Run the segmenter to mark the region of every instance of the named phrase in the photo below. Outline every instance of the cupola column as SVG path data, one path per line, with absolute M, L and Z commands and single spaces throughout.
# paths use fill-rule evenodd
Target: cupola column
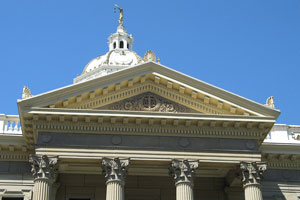
M 245 196 L 245 200 L 263 200 L 261 188 L 261 184 L 262 176 L 263 172 L 265 171 L 267 166 L 266 163 L 250 162 L 241 162 L 240 167 L 242 172 L 243 178 L 242 180 L 244 189 Z
M 170 174 L 174 177 L 176 189 L 176 200 L 192 200 L 194 199 L 193 192 L 193 186 L 194 172 L 197 167 L 198 169 L 198 161 L 178 160 L 173 160 L 171 166 L 170 170 Z
M 33 199 L 34 200 L 50 200 L 50 195 L 52 183 L 53 183 L 55 179 L 57 174 L 58 164 L 58 158 L 56 157 L 49 157 L 46 155 L 38 156 L 40 155 L 31 155 L 29 161 L 31 163 L 31 167 L 32 167 L 31 171 L 34 177 Z
M 108 158 L 104 158 L 102 162 L 102 168 L 103 168 L 106 180 L 106 200 L 123 200 L 125 199 L 124 195 L 124 191 L 125 179 L 127 174 L 127 170 L 129 166 L 129 159 L 125 159 L 115 158 L 114 159 Z

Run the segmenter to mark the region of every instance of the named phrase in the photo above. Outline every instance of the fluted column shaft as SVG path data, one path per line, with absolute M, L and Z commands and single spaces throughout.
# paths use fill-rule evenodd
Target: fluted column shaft
M 33 196 L 33 200 L 49 200 L 50 198 L 50 185 L 48 179 L 38 179 L 34 180 Z
M 245 200 L 263 200 L 263 198 L 261 188 L 262 175 L 263 173 L 266 169 L 266 163 L 261 163 L 255 162 L 249 163 L 245 162 L 241 162 L 240 169 L 241 167 L 243 178 L 243 184 L 245 196 Z
M 125 200 L 124 193 L 125 178 L 127 174 L 127 170 L 129 166 L 129 159 L 125 159 L 115 158 L 114 159 L 108 158 L 104 158 L 102 162 L 102 165 L 105 176 L 107 181 L 106 182 L 106 200 Z
M 186 183 L 180 183 L 176 185 L 176 200 L 192 200 L 194 199 L 193 192 L 193 188 L 190 184 Z
M 173 160 L 172 163 L 170 170 L 170 174 L 174 177 L 176 189 L 176 200 L 192 200 L 194 199 L 193 192 L 193 188 L 194 170 L 199 167 L 198 166 L 198 162 L 197 161 L 177 160 Z
M 34 200 L 50 200 L 50 194 L 51 184 L 53 183 L 56 176 L 57 170 L 57 161 L 58 161 L 57 157 L 49 157 L 45 155 L 41 156 L 33 155 L 31 155 L 29 161 L 31 163 L 31 167 L 32 167 L 31 171 L 34 177 L 33 199 Z
M 107 185 L 106 196 L 106 200 L 124 200 L 124 188 L 122 183 L 117 181 L 111 181 L 113 182 L 108 182 Z
M 260 185 L 256 184 L 258 185 L 253 184 L 251 185 L 247 185 L 249 186 L 244 187 L 245 196 L 245 200 L 263 200 L 261 189 L 260 190 Z

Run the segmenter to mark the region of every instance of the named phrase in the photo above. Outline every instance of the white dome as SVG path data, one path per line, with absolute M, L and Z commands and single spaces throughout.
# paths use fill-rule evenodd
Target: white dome
M 117 29 L 116 33 L 110 35 L 108 44 L 109 48 L 109 52 L 102 56 L 100 56 L 90 61 L 85 67 L 81 75 L 74 79 L 74 83 L 86 81 L 95 78 L 103 76 L 120 70 L 126 68 L 134 66 L 145 61 L 139 56 L 138 56 L 136 52 L 132 51 L 133 39 L 132 35 L 128 34 L 122 24 Z
M 117 49 L 110 51 L 104 55 L 96 58 L 92 60 L 87 64 L 82 73 L 87 73 L 92 71 L 98 68 L 104 67 L 108 67 L 109 66 L 113 68 L 117 68 L 121 67 L 121 68 L 133 66 L 137 64 L 142 62 L 142 60 L 134 51 L 128 50 L 124 50 Z

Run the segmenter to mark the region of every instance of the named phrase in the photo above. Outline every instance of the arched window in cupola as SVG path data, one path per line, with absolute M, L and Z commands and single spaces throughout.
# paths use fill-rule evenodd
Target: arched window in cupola
M 127 49 L 129 49 L 129 43 L 127 43 Z
M 120 48 L 124 48 L 124 42 L 122 41 L 120 41 Z
M 113 49 L 117 48 L 116 47 L 116 42 L 114 42 L 113 45 Z

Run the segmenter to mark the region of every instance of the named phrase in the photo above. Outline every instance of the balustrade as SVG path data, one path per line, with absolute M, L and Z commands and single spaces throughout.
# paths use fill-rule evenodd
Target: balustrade
M 8 115 L 0 114 L 0 134 L 22 134 L 20 122 L 19 116 L 17 115 Z

